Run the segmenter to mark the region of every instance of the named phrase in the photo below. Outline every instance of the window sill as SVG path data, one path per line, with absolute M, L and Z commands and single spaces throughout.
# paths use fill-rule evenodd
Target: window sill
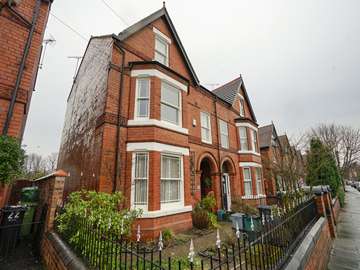
M 155 126 L 164 128 L 169 130 L 178 132 L 183 134 L 188 135 L 188 129 L 182 127 L 163 121 L 155 119 L 145 119 L 139 118 L 141 119 L 128 120 L 128 126 Z
M 254 151 L 244 150 L 239 150 L 238 153 L 241 154 L 251 154 L 255 155 L 260 156 L 260 153 Z
M 140 218 L 154 218 L 166 216 L 183 213 L 190 212 L 192 211 L 192 206 L 190 205 L 191 206 L 186 206 L 178 208 L 176 208 L 165 210 L 161 210 L 144 212 Z

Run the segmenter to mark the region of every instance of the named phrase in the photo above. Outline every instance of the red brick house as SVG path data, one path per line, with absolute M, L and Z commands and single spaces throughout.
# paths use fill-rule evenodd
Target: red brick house
M 107 192 L 123 191 L 129 207 L 143 209 L 143 215 L 139 221 L 149 237 L 157 236 L 160 229 L 167 228 L 177 231 L 192 227 L 191 213 L 193 205 L 210 191 L 215 193 L 218 209 L 231 210 L 231 198 L 239 196 L 253 204 L 258 204 L 264 197 L 260 154 L 257 132 L 257 122 L 243 80 L 240 76 L 211 92 L 201 85 L 169 16 L 164 7 L 116 35 L 93 37 L 89 43 L 69 97 L 63 133 L 58 166 L 69 172 L 65 187 L 65 195 L 72 191 L 84 188 Z
M 35 86 L 42 45 L 43 38 L 52 0 L 24 0 L 20 1 L 8 0 L 0 0 L 0 134 L 12 136 L 21 139 L 23 135 L 32 94 Z M 0 208 L 6 203 L 9 194 L 8 187 L 1 187 L 0 183 Z

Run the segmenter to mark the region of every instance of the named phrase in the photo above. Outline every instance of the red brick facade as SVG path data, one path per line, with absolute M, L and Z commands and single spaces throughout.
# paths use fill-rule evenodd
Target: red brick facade
M 65 195 L 72 191 L 84 188 L 107 192 L 120 191 L 125 194 L 127 206 L 134 207 L 134 170 L 136 153 L 146 153 L 148 173 L 147 178 L 147 196 L 144 214 L 140 221 L 143 231 L 148 231 L 150 236 L 154 236 L 164 228 L 170 228 L 176 231 L 192 227 L 191 214 L 192 206 L 202 198 L 202 192 L 214 191 L 218 209 L 224 208 L 224 192 L 222 192 L 222 178 L 229 175 L 231 197 L 240 196 L 254 204 L 258 204 L 263 195 L 263 187 L 261 165 L 257 134 L 257 124 L 241 76 L 223 87 L 230 87 L 233 83 L 239 85 L 233 101 L 229 102 L 201 86 L 187 60 L 165 9 L 161 9 L 159 16 L 149 21 L 125 39 L 115 35 L 92 38 L 89 44 L 68 100 L 68 104 L 60 151 L 59 166 L 70 173 L 65 185 Z M 167 182 L 161 180 L 162 160 L 165 154 L 179 160 L 180 167 L 179 198 L 175 203 L 161 203 L 161 186 Z M 164 119 L 163 82 L 176 89 L 169 93 L 177 93 L 178 106 L 176 105 L 178 124 L 172 124 Z M 149 83 L 148 116 L 141 118 L 137 116 L 138 85 L 141 78 L 147 78 Z M 168 67 L 154 60 L 155 39 L 158 34 L 168 42 Z M 202 135 L 202 112 L 209 116 L 211 142 L 206 141 Z M 251 193 L 245 196 L 243 168 L 249 168 Z M 240 149 L 239 127 L 246 128 L 248 149 Z M 228 147 L 221 143 L 220 120 L 227 126 Z M 244 100 L 244 115 L 240 116 L 240 99 Z M 210 179 L 210 186 L 204 187 L 205 176 Z M 258 195 L 257 184 L 261 189 Z
M 8 1 L 0 0 L 0 133 L 21 139 L 23 134 L 31 99 L 32 93 L 34 89 L 40 57 L 43 37 L 52 0 L 23 0 L 17 5 L 9 5 Z M 5 197 L 8 195 L 8 188 L 0 187 L 0 208 L 6 203 Z

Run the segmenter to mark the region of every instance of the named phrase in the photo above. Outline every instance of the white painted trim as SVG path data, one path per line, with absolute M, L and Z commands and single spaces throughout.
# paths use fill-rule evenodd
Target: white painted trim
M 129 120 L 128 121 L 128 126 L 156 126 L 171 130 L 188 135 L 188 129 L 184 128 L 168 122 L 155 119 L 151 119 L 137 118 L 139 119 Z
M 153 27 L 153 32 L 157 35 L 159 36 L 163 39 L 168 43 L 171 44 L 171 42 L 172 42 L 170 38 L 163 33 L 155 27 Z
M 238 154 L 252 154 L 258 156 L 260 156 L 260 153 L 250 150 L 240 150 L 239 149 Z
M 167 210 L 160 210 L 144 212 L 143 213 L 140 218 L 140 219 L 145 218 L 155 218 L 159 217 L 166 216 L 183 213 L 190 212 L 192 211 L 192 207 L 191 205 L 189 206 L 185 206 L 180 208 L 176 208 Z
M 260 194 L 258 195 L 246 195 L 242 196 L 242 199 L 255 199 L 266 198 L 266 195 Z
M 258 129 L 255 125 L 248 123 L 236 123 L 234 124 L 238 127 L 247 127 L 257 131 Z
M 188 86 L 174 79 L 162 72 L 156 69 L 146 69 L 142 70 L 132 70 L 131 73 L 131 77 L 141 77 L 139 76 L 145 77 L 150 76 L 157 77 L 166 82 L 173 85 L 173 86 L 178 88 L 183 91 L 187 92 L 188 90 Z
M 262 165 L 258 163 L 252 162 L 239 162 L 239 166 L 242 167 L 258 167 L 262 168 Z
M 154 142 L 137 142 L 133 143 L 127 143 L 127 151 L 131 152 L 134 151 L 154 151 L 167 153 L 174 154 L 179 154 L 188 156 L 189 154 L 189 148 L 175 146 L 173 145 L 165 144 Z

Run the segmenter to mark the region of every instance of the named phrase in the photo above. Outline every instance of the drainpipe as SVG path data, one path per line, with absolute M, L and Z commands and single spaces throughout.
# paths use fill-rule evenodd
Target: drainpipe
M 115 42 L 115 43 L 121 52 L 122 56 L 121 70 L 120 79 L 120 85 L 119 92 L 118 105 L 117 126 L 116 138 L 115 155 L 115 170 L 114 175 L 113 192 L 117 192 L 117 179 L 120 173 L 119 170 L 118 162 L 120 159 L 120 150 L 119 146 L 120 136 L 120 123 L 121 111 L 121 107 L 123 84 L 124 63 L 125 61 L 125 51 L 124 51 L 119 43 Z
M 219 163 L 219 167 L 220 183 L 220 191 L 221 207 L 223 207 L 223 202 L 222 185 L 222 179 L 221 170 L 222 172 L 221 164 L 220 147 L 220 142 L 221 144 L 219 137 L 219 133 L 218 118 L 217 107 L 217 103 L 216 105 L 217 98 L 215 98 L 214 102 L 213 100 L 215 110 L 216 122 L 216 130 L 218 146 L 217 147 L 217 151 Z
M 12 92 L 12 95 L 9 107 L 3 129 L 3 135 L 7 135 L 14 108 L 22 77 L 23 73 L 24 73 L 25 65 L 27 58 L 31 45 L 33 36 L 35 31 L 36 23 L 37 20 L 39 15 L 40 10 L 41 0 L 37 0 L 36 5 L 34 9 L 32 19 L 31 26 L 26 43 L 25 45 L 23 54 L 18 71 L 15 86 Z

